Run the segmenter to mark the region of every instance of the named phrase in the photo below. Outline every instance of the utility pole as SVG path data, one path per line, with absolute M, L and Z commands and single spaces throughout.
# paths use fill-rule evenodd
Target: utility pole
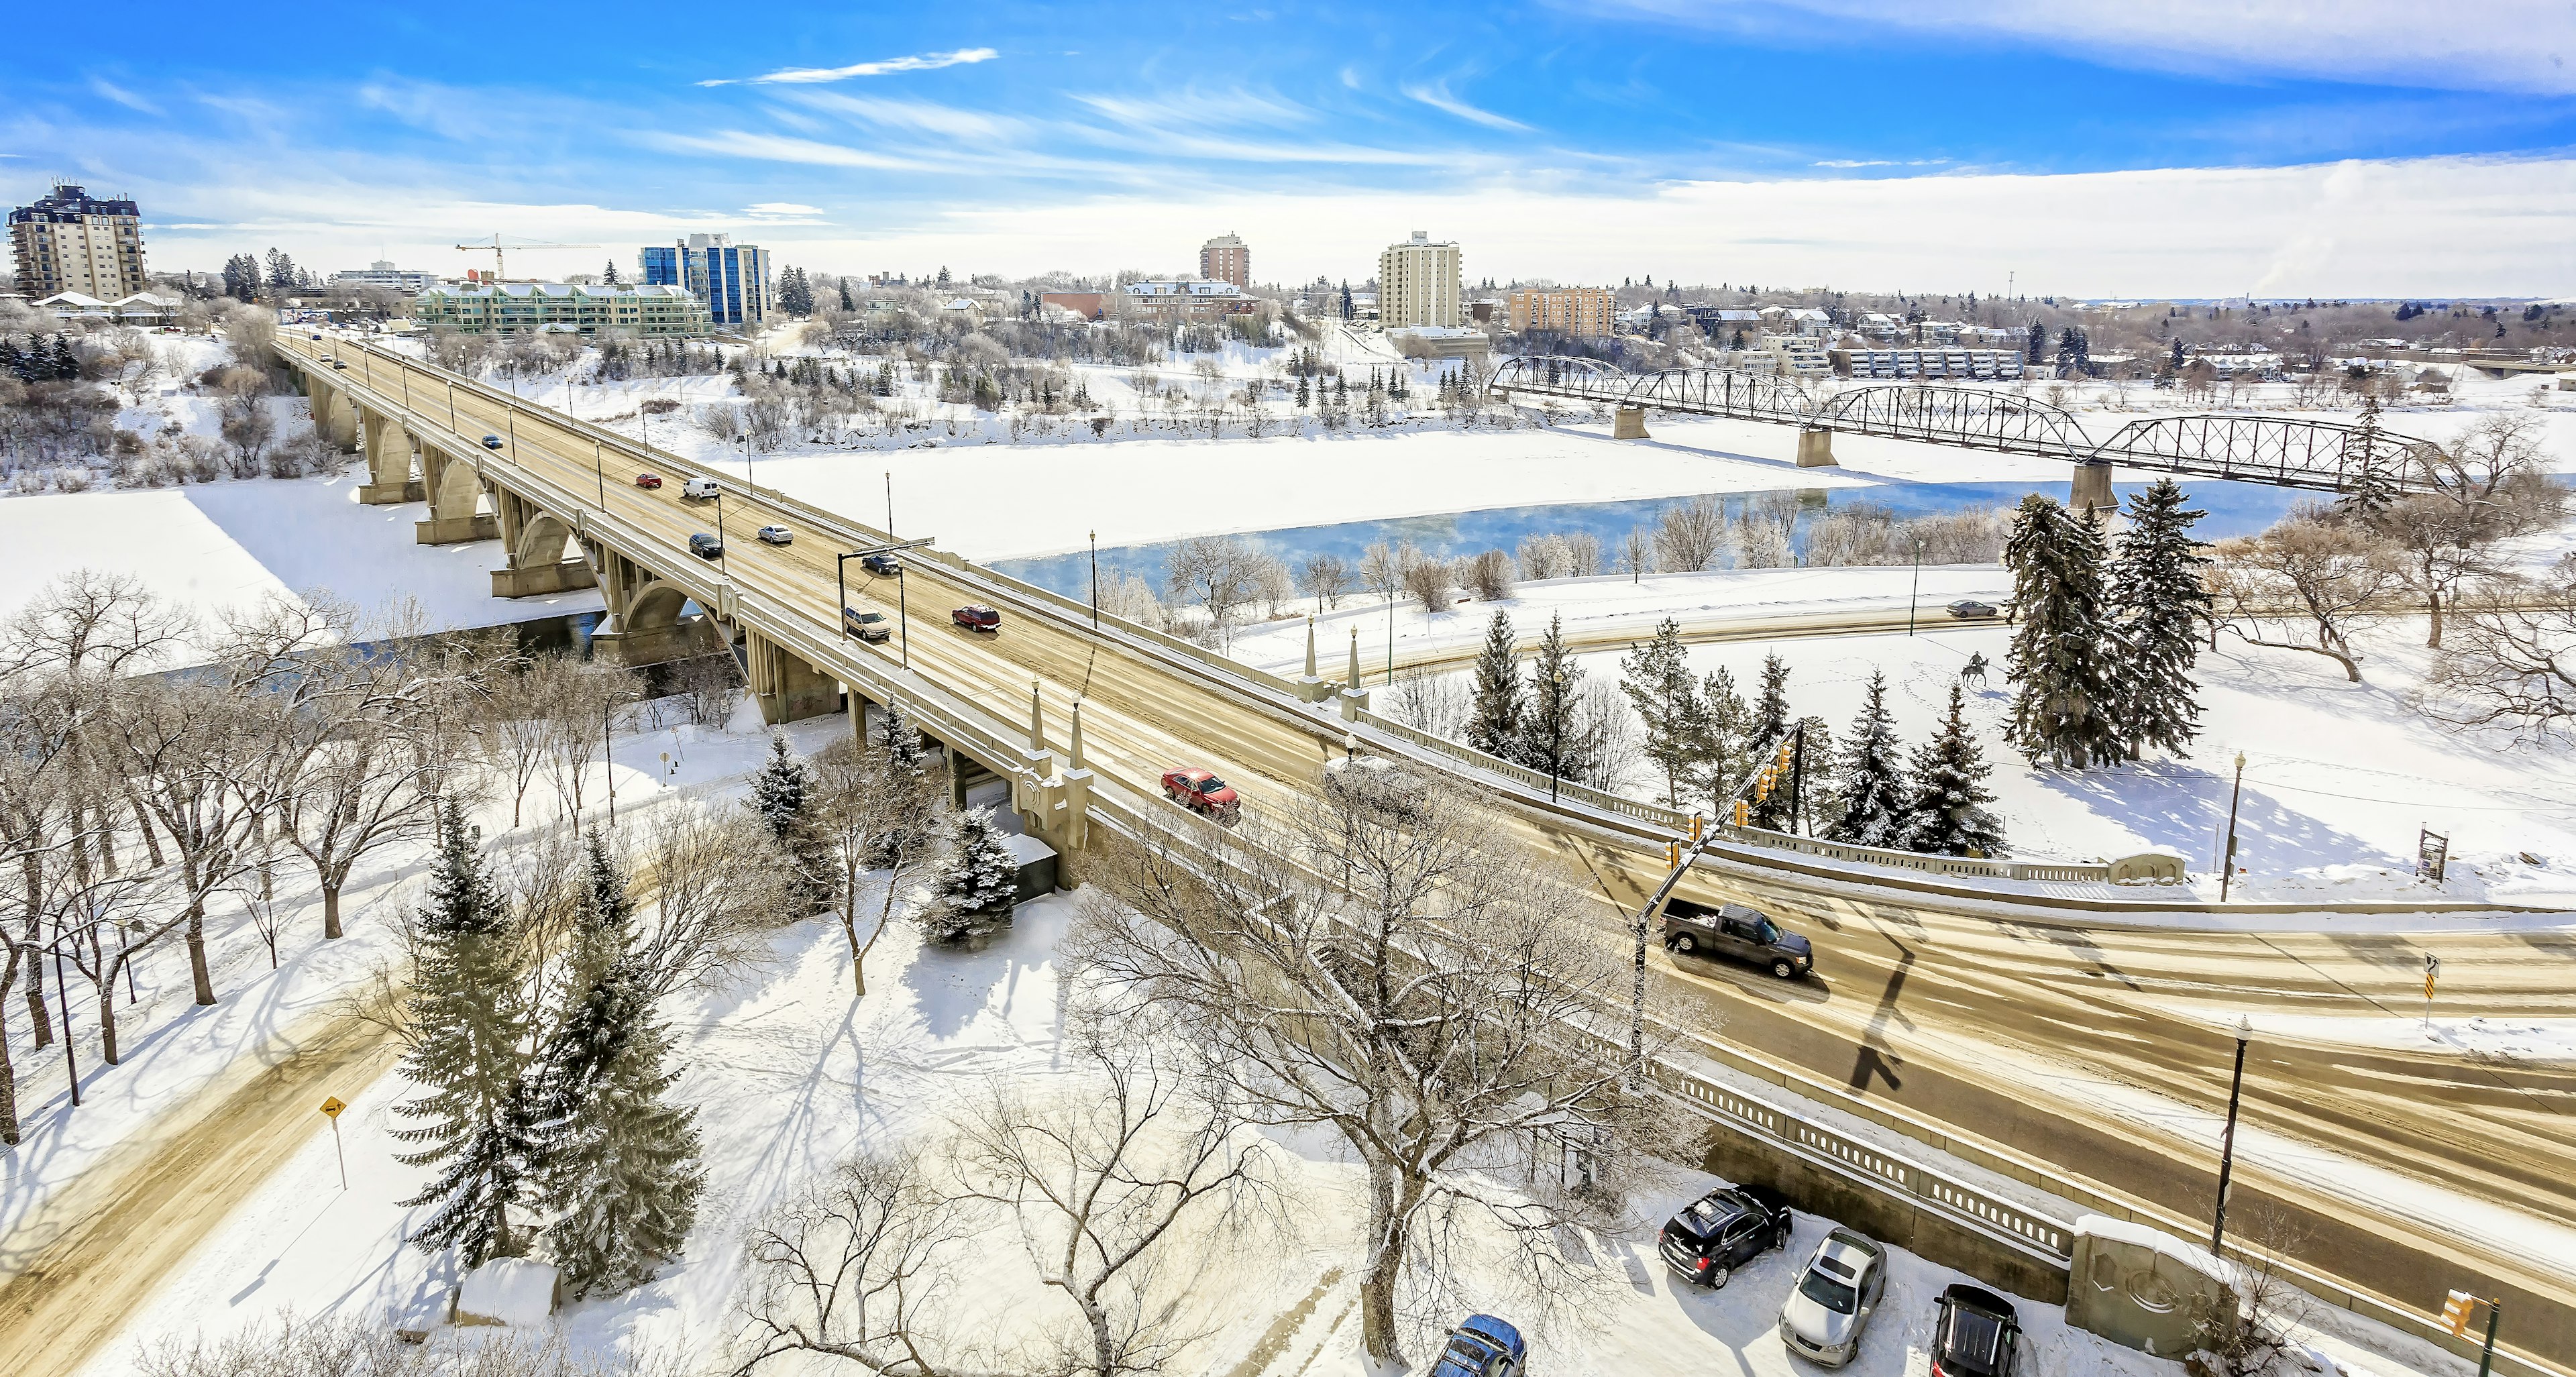
M 2222 1138 L 2222 1153 L 2210 1249 L 2213 1256 L 2219 1255 L 2223 1237 L 2232 1170 L 2233 1143 L 2239 1118 L 2242 1078 L 2248 1041 L 2253 1033 L 2249 1015 L 2241 1013 L 2233 1032 L 2235 1043 L 2234 1065 L 2225 1126 Z

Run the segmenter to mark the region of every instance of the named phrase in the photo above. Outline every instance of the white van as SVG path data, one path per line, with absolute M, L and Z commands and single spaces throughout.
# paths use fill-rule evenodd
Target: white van
M 713 477 L 693 477 L 685 481 L 682 491 L 684 499 L 692 501 L 705 501 L 714 499 L 720 492 L 719 482 Z

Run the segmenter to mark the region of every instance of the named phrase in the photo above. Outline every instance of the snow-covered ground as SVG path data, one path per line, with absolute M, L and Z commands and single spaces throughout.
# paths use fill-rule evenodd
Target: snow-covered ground
M 684 1070 L 676 1097 L 721 1111 L 700 1116 L 710 1183 L 684 1258 L 633 1295 L 570 1305 L 551 1323 L 579 1351 L 707 1362 L 733 1330 L 745 1228 L 853 1151 L 932 1143 L 947 1113 L 995 1077 L 1038 1091 L 1066 1074 L 1059 1050 L 1065 993 L 1057 949 L 1075 900 L 1059 896 L 1023 907 L 1006 936 L 978 954 L 923 947 L 910 927 L 895 928 L 871 962 L 870 995 L 853 1005 L 845 943 L 829 922 L 809 922 L 781 932 L 771 962 L 740 987 L 670 1008 Z M 380 1322 L 444 1279 L 437 1263 L 403 1243 L 417 1215 L 393 1205 L 424 1177 L 394 1163 L 390 1107 L 414 1090 L 396 1073 L 355 1095 L 342 1119 L 350 1183 L 343 1191 L 328 1133 L 315 1138 L 197 1249 L 182 1271 L 87 1370 L 102 1377 L 125 1369 L 137 1347 L 169 1337 L 242 1331 L 288 1311 Z M 1831 1221 L 1801 1214 L 1789 1247 L 1755 1261 L 1717 1292 L 1680 1285 L 1655 1257 L 1651 1231 L 1670 1212 L 1721 1182 L 1676 1166 L 1635 1199 L 1631 1229 L 1561 1238 L 1562 1254 L 1593 1283 L 1586 1311 L 1533 1334 L 1533 1370 L 1684 1376 L 1717 1368 L 1765 1377 L 1805 1373 L 1776 1336 L 1777 1308 Z M 1314 1135 L 1276 1135 L 1268 1156 L 1299 1227 L 1268 1256 L 1192 1276 L 1223 1319 L 1170 1368 L 1189 1374 L 1365 1376 L 1347 1266 L 1360 1208 L 1358 1171 Z M 1922 1372 L 1936 1295 L 1963 1275 L 1895 1249 L 1888 1291 L 1852 1371 L 1866 1377 Z M 1030 1283 L 1017 1239 L 998 1232 L 961 1282 L 984 1334 L 1024 1333 L 1057 1316 Z M 2018 1301 L 2038 1372 L 2173 1377 L 2182 1369 L 2069 1328 L 2055 1306 Z M 2306 1335 L 2352 1373 L 2402 1373 L 2422 1355 L 2385 1330 L 2345 1324 L 2347 1335 Z M 1473 1305 L 1505 1310 L 1510 1287 L 1482 1260 L 1454 1280 Z
M 1793 710 L 1822 717 L 1843 737 L 1873 671 L 1885 672 L 1898 729 L 1909 745 L 1929 736 L 1967 659 L 1981 654 L 1993 669 L 1967 697 L 2017 857 L 2101 859 L 2160 847 L 2181 853 L 2213 899 L 2236 752 L 2248 758 L 2238 825 L 2241 874 L 2230 895 L 2251 900 L 2400 897 L 2427 892 L 2412 876 L 2419 828 L 2451 838 L 2445 897 L 2576 904 L 2576 750 L 2563 743 L 2512 744 L 2503 734 L 2441 729 L 2409 702 L 2431 666 L 2420 619 L 2391 617 L 2362 632 L 2365 682 L 2353 685 L 2324 657 L 2246 646 L 2230 637 L 2200 656 L 2201 735 L 2190 758 L 2076 772 L 2028 768 L 2004 743 L 2012 693 L 2004 673 L 2011 628 L 1954 624 L 1940 608 L 1955 597 L 2002 598 L 2010 578 L 1992 566 L 1923 570 L 1924 635 L 1872 634 L 1698 644 L 1691 653 L 1700 673 L 1724 667 L 1749 699 L 1766 653 L 1787 661 Z M 1666 615 L 1693 629 L 1736 621 L 1870 612 L 1903 615 L 1914 573 L 1900 567 L 1757 570 L 1560 580 L 1522 585 L 1503 603 L 1468 602 L 1434 615 L 1401 603 L 1394 616 L 1396 663 L 1474 647 L 1498 606 L 1526 639 L 1563 614 L 1571 636 L 1647 638 Z M 1385 666 L 1388 613 L 1383 605 L 1328 612 L 1318 622 L 1319 669 L 1337 677 L 1347 664 L 1349 628 L 1358 627 L 1363 674 L 1375 685 Z M 1293 674 L 1303 668 L 1305 624 L 1301 617 L 1239 632 L 1233 654 L 1256 665 Z M 1622 650 L 1581 657 L 1590 674 L 1616 681 Z

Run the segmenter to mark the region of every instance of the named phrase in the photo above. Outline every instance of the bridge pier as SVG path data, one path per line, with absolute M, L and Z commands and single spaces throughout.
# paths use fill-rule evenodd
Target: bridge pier
M 479 511 L 483 488 L 479 473 L 470 462 L 426 445 L 422 449 L 425 488 L 430 508 L 429 518 L 416 522 L 416 543 L 431 545 L 462 543 L 496 538 L 501 534 L 497 515 Z
M 362 429 L 369 474 L 368 482 L 359 489 L 359 502 L 369 505 L 386 505 L 425 500 L 425 486 L 413 477 L 414 455 L 412 442 L 399 421 L 392 416 L 363 415 Z
M 1825 427 L 1801 427 L 1797 438 L 1796 461 L 1798 467 L 1840 466 L 1832 451 L 1833 430 Z
M 1643 440 L 1651 438 L 1645 426 L 1643 407 L 1622 405 L 1614 409 L 1612 439 L 1617 440 Z
M 2072 511 L 2087 515 L 2103 510 L 2117 511 L 2118 501 L 2113 489 L 2114 466 L 2108 463 L 2079 462 L 2073 469 L 2068 507 Z
M 774 725 L 830 714 L 840 709 L 838 680 L 754 631 L 747 631 L 744 645 L 748 681 L 766 723 Z
M 494 494 L 495 512 L 506 554 L 507 567 L 492 572 L 493 595 L 497 597 L 516 598 L 597 586 L 597 576 L 587 561 L 579 556 L 569 560 L 563 558 L 572 533 L 562 520 L 516 494 L 496 489 Z
M 725 648 L 726 640 L 709 615 L 681 616 L 687 598 L 676 586 L 659 581 L 649 569 L 614 551 L 600 547 L 593 555 L 595 577 L 609 614 L 591 633 L 592 654 L 606 662 L 632 668 L 713 654 Z

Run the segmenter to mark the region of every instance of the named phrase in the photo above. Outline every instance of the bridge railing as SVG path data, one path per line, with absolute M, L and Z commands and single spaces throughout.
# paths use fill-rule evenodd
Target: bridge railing
M 1792 851 L 1834 860 L 1861 863 L 1945 876 L 1999 878 L 2017 880 L 2109 883 L 2112 868 L 2106 864 L 2065 862 L 2036 862 L 1958 857 L 1827 841 L 1769 830 L 1728 824 L 1719 829 L 1722 837 L 1745 845 Z
M 1451 764 L 1499 776 L 1538 794 L 1553 791 L 1562 799 L 1584 806 L 1615 813 L 1679 833 L 1689 831 L 1693 814 L 1633 799 L 1570 780 L 1553 780 L 1546 774 L 1485 753 L 1362 708 L 1356 716 L 1361 723 L 1446 759 Z

